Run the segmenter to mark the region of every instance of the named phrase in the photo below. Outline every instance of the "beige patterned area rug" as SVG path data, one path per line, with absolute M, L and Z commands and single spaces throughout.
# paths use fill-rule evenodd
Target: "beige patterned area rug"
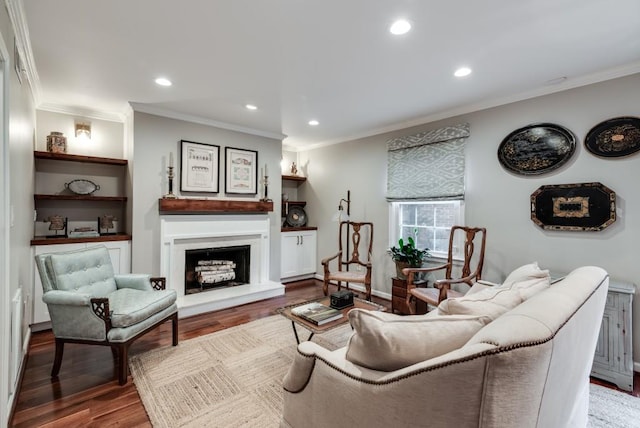
M 278 427 L 283 407 L 282 380 L 290 366 L 296 349 L 296 343 L 290 321 L 279 315 L 269 317 L 182 342 L 176 347 L 164 347 L 131 357 L 130 366 L 134 381 L 150 419 L 154 427 L 257 427 L 261 428 Z M 627 394 L 591 384 L 590 390 L 589 428 L 640 428 L 640 399 Z M 347 324 L 323 334 L 314 336 L 313 341 L 329 349 L 335 349 L 345 345 L 352 331 Z M 298 326 L 301 340 L 308 338 L 308 332 Z
M 130 367 L 134 381 L 150 419 L 154 427 L 278 427 L 283 408 L 282 380 L 291 365 L 296 348 L 295 339 L 290 321 L 279 315 L 269 317 L 182 342 L 176 347 L 164 347 L 131 357 Z M 335 349 L 345 345 L 351 333 L 350 326 L 345 325 L 313 337 L 313 341 L 329 349 Z M 308 337 L 308 331 L 298 326 L 298 332 L 302 341 Z

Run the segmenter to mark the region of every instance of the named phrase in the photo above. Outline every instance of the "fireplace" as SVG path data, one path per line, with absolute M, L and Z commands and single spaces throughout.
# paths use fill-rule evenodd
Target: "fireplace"
M 213 215 L 160 215 L 160 274 L 167 278 L 167 288 L 176 290 L 180 318 L 184 317 L 240 305 L 284 294 L 284 287 L 281 283 L 269 280 L 270 264 L 271 227 L 268 214 L 217 214 Z M 206 275 L 208 280 L 200 284 L 195 274 L 199 259 L 203 260 L 200 271 L 214 272 L 214 269 L 206 267 L 208 260 L 220 260 L 225 267 L 226 277 L 235 276 L 233 280 L 225 280 L 225 275 L 217 276 L 213 274 Z M 194 255 L 197 261 L 189 261 L 190 255 Z M 213 283 L 215 277 L 220 279 L 219 283 Z M 195 272 L 187 275 L 188 270 Z M 233 269 L 232 276 L 229 269 Z
M 242 285 L 250 283 L 250 245 L 189 250 L 185 250 L 185 295 L 214 290 L 218 288 Z

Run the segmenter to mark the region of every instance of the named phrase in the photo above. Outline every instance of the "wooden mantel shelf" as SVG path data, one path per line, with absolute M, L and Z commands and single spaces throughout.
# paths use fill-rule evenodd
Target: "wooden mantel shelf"
M 189 199 L 167 199 L 161 198 L 159 201 L 159 210 L 161 214 L 205 214 L 228 213 L 238 213 L 242 214 L 263 213 L 273 211 L 273 202 L 253 201 L 219 200 Z

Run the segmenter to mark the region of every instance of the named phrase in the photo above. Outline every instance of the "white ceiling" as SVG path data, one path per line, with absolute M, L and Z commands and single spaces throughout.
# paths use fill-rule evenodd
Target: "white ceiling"
M 296 150 L 366 136 L 423 122 L 640 71 L 640 0 L 333 0 L 55 0 L 21 0 L 32 53 L 38 107 L 122 115 L 131 101 L 139 110 L 228 124 L 240 129 L 251 129 L 266 135 L 286 134 L 285 146 Z M 404 36 L 392 36 L 387 28 L 399 16 L 411 21 L 413 29 Z M 471 67 L 474 73 L 463 79 L 453 77 L 454 70 L 463 65 Z M 157 87 L 153 80 L 161 75 L 173 80 L 173 87 Z M 255 112 L 245 109 L 247 102 L 259 107 Z M 312 118 L 321 122 L 314 128 L 306 123 Z M 563 77 L 568 79 L 557 85 L 548 82 Z

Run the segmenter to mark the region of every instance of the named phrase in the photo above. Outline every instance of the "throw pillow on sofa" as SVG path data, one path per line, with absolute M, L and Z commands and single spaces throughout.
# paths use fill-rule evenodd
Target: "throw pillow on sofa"
M 550 286 L 550 276 L 548 270 L 541 270 L 535 262 L 520 267 L 509 274 L 503 284 L 492 287 L 482 287 L 476 292 L 468 293 L 463 297 L 448 299 L 440 303 L 438 307 L 439 313 L 447 315 L 459 314 L 474 315 L 485 315 L 495 319 L 537 293 Z
M 445 354 L 461 347 L 478 331 L 491 320 L 487 317 L 462 315 L 458 316 L 403 316 L 376 311 L 369 311 L 361 309 L 354 309 L 349 312 L 349 320 L 354 331 L 347 345 L 346 359 L 357 365 L 380 371 L 392 371 Z

